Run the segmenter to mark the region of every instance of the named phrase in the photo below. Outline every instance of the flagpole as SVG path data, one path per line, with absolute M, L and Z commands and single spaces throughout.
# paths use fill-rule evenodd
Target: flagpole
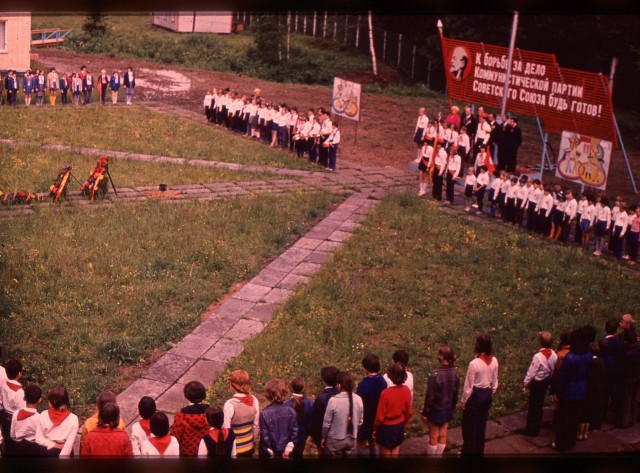
M 514 11 L 509 49 L 508 58 L 508 62 L 505 77 L 504 92 L 502 100 L 501 111 L 501 116 L 505 116 L 510 76 L 510 72 L 512 65 L 512 61 L 515 42 L 517 30 L 518 20 L 518 11 Z

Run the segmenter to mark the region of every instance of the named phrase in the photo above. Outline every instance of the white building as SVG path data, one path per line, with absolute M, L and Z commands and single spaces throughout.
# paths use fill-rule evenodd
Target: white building
M 231 33 L 233 26 L 233 16 L 232 12 L 210 12 L 183 11 L 179 12 L 154 12 L 153 17 L 153 24 L 173 31 L 180 32 L 222 33 Z
M 18 72 L 23 72 L 30 68 L 30 48 L 31 26 L 31 14 L 28 12 L 14 12 L 10 13 L 0 12 L 0 70 L 4 71 L 12 69 Z

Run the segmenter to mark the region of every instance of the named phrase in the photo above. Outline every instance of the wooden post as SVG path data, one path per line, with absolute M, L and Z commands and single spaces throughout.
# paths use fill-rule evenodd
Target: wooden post
M 411 75 L 412 79 L 415 79 L 414 73 L 415 67 L 416 49 L 416 45 L 414 45 L 413 48 L 412 54 L 412 58 Z
M 398 47 L 397 62 L 397 66 L 398 70 L 400 68 L 401 58 L 401 49 L 402 39 L 402 35 L 400 32 L 399 37 Z
M 336 16 L 334 18 L 334 25 L 333 38 L 335 42 L 337 39 L 337 13 Z
M 344 43 L 345 47 L 347 45 L 348 29 L 348 15 L 345 15 L 345 28 Z
M 298 14 L 297 11 L 295 15 L 294 26 L 294 32 L 297 32 L 298 30 Z
M 383 47 L 382 58 L 384 64 L 386 61 L 386 54 L 387 36 L 387 32 L 385 29 L 383 36 Z
M 303 34 L 305 34 L 306 35 L 308 31 L 307 28 L 307 15 L 305 14 L 303 18 Z
M 358 48 L 359 44 L 360 25 L 360 22 L 361 18 L 359 14 L 357 17 L 357 23 L 355 39 L 355 47 Z
M 317 22 L 317 12 L 314 11 L 313 16 L 313 34 L 314 38 L 316 36 Z
M 289 11 L 287 14 L 287 39 L 286 58 L 287 63 L 290 59 L 290 47 L 291 27 L 291 14 Z
M 369 37 L 371 58 L 372 60 L 373 72 L 374 76 L 376 77 L 378 76 L 377 69 L 377 62 L 375 52 L 372 21 L 372 13 L 370 10 L 368 13 Z
M 324 18 L 323 27 L 323 31 L 322 36 L 324 40 L 326 37 L 327 21 L 328 17 L 328 13 L 329 12 L 325 11 Z

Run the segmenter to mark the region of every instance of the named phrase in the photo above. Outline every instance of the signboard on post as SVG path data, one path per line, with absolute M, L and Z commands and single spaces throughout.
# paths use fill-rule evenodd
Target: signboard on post
M 601 74 L 562 68 L 556 63 L 556 55 L 515 49 L 508 81 L 507 109 L 512 112 L 541 118 L 546 130 L 559 134 L 566 130 L 608 140 L 618 146 L 608 78 Z M 508 48 L 499 46 L 451 39 L 442 37 L 443 57 L 446 70 L 447 87 L 450 98 L 481 104 L 500 109 L 505 88 L 506 72 L 508 65 Z
M 559 158 L 556 171 L 556 176 L 566 180 L 605 191 L 611 157 L 612 145 L 611 141 L 606 141 L 567 131 L 563 131 L 561 140 Z
M 361 95 L 361 84 L 356 83 L 345 80 L 335 76 L 334 80 L 331 106 L 333 114 L 357 121 L 360 121 Z

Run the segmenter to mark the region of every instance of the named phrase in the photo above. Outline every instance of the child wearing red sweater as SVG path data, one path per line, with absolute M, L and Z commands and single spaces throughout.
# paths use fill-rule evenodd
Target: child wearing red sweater
M 120 419 L 120 412 L 116 403 L 108 402 L 101 407 L 98 417 L 98 426 L 87 434 L 81 456 L 95 456 L 132 457 L 133 453 L 130 441 L 126 432 L 118 427 Z
M 202 437 L 208 433 L 209 429 L 206 417 L 205 412 L 209 405 L 201 403 L 206 397 L 206 389 L 202 383 L 196 381 L 192 381 L 187 384 L 184 389 L 184 396 L 191 403 L 183 408 L 177 413 L 171 428 L 172 435 L 176 437 L 180 445 L 180 456 L 188 456 L 193 457 L 197 456 L 198 445 Z
M 374 424 L 374 436 L 380 448 L 380 457 L 399 457 L 400 446 L 404 439 L 405 426 L 409 424 L 410 419 L 413 414 L 411 393 L 408 387 L 403 385 L 407 377 L 406 369 L 401 363 L 395 362 L 388 368 L 387 375 L 394 385 L 383 390 L 381 394 Z

